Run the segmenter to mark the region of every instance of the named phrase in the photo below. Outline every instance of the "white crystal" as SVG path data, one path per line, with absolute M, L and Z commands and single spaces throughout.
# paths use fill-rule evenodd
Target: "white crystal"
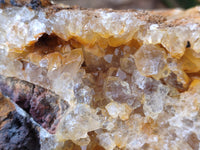
M 80 139 L 83 138 L 83 139 L 88 137 L 87 133 L 91 131 L 93 131 L 99 129 L 101 126 L 99 117 L 95 114 L 95 111 L 85 104 L 78 104 L 74 110 L 69 113 L 66 114 L 66 116 L 64 116 L 58 128 L 56 133 L 56 137 L 61 141 L 70 140 L 76 141 Z
M 103 133 L 97 136 L 100 141 L 100 145 L 102 146 L 107 150 L 113 150 L 114 149 L 116 145 L 112 138 L 109 134 L 110 133 Z
M 135 61 L 137 68 L 140 72 L 141 74 L 146 76 L 159 75 L 163 70 L 166 64 L 165 59 L 166 55 L 164 49 L 161 48 L 153 45 L 143 45 L 134 55 Z
M 126 120 L 128 119 L 131 112 L 132 111 L 130 107 L 126 104 L 120 104 L 116 102 L 110 102 L 110 103 L 105 106 L 107 107 L 105 107 L 111 117 L 116 118 L 119 116 L 121 120 Z
M 112 59 L 113 55 L 109 54 L 107 55 L 105 55 L 104 58 L 106 62 L 111 63 L 112 61 Z
M 39 134 L 40 138 L 41 150 L 63 150 L 65 142 L 61 142 L 57 141 L 55 135 L 49 133 L 45 130 L 42 128 L 40 128 L 40 136 Z
M 157 88 L 157 90 L 150 94 L 146 94 L 145 97 L 145 101 L 143 107 L 145 115 L 148 116 L 152 117 L 153 119 L 157 119 L 156 118 L 159 114 L 160 113 L 163 111 L 163 107 L 165 102 L 164 102 L 167 96 L 168 92 L 169 91 L 167 87 L 166 87 L 161 84 L 159 84 Z

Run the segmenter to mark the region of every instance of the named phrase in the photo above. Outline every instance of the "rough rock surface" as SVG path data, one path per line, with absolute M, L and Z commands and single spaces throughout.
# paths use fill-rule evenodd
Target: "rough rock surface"
M 29 7 L 33 9 L 37 9 L 41 7 L 45 7 L 51 5 L 51 1 L 47 0 L 1 0 L 0 2 L 0 6 L 3 7 L 8 6 L 6 5 L 10 6 L 8 5 L 17 6 L 25 6 Z
M 31 122 L 29 117 L 25 117 L 19 114 L 16 110 L 14 104 L 13 104 L 0 93 L 0 149 L 3 150 L 40 150 L 40 145 L 39 132 L 36 127 L 35 128 Z
M 135 8 L 136 9 L 140 8 L 145 9 L 154 9 L 159 8 L 157 9 L 164 8 L 167 6 L 163 5 L 163 4 L 161 0 L 142 0 L 138 1 L 132 0 L 100 0 L 102 1 L 96 0 L 62 0 L 53 0 L 54 3 L 63 3 L 67 5 L 76 5 L 80 6 L 84 8 L 106 8 L 123 9 L 131 9 Z
M 2 76 L 0 76 L 0 91 L 1 91 L 3 95 L 10 97 L 12 101 L 13 101 L 17 104 L 28 113 L 29 113 L 32 118 L 43 127 L 51 133 L 54 133 L 57 125 L 62 115 L 67 111 L 69 106 L 67 102 L 59 98 L 59 96 L 52 92 L 43 88 L 30 83 L 25 81 L 21 81 L 15 78 L 6 78 Z

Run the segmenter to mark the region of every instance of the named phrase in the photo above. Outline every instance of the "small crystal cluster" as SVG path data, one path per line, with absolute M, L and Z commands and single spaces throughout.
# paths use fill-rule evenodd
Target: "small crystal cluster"
M 9 77 L 15 77 L 43 87 L 56 93 L 71 105 L 62 116 L 54 135 L 41 128 L 40 135 L 41 149 L 46 150 L 66 149 L 111 150 L 125 149 L 130 150 L 171 149 L 198 150 L 200 146 L 200 81 L 199 77 L 200 65 L 200 8 L 198 7 L 187 10 L 149 11 L 118 11 L 101 9 L 97 10 L 68 9 L 64 6 L 58 9 L 54 6 L 34 11 L 25 7 L 19 8 L 15 7 L 11 8 L 0 9 L 0 74 Z

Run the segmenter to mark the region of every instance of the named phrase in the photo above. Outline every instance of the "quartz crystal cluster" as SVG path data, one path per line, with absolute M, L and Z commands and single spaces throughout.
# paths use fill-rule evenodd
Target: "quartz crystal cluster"
M 0 10 L 0 92 L 14 103 L 17 111 L 23 113 L 32 118 L 32 123 L 38 126 L 38 137 L 41 144 L 34 149 L 51 150 L 123 150 L 200 150 L 200 7 L 184 10 L 179 9 L 158 11 L 126 10 L 117 11 L 110 9 L 82 9 L 61 5 L 54 5 L 35 10 L 25 7 L 6 7 Z M 0 108 L 4 106 L 0 102 Z

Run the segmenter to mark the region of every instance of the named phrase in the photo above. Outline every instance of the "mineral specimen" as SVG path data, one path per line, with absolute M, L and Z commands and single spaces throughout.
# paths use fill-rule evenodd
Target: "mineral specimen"
M 39 131 L 40 149 L 45 150 L 85 149 L 90 150 L 98 149 L 115 150 L 121 149 L 130 150 L 150 150 L 160 149 L 165 150 L 172 149 L 195 150 L 200 149 L 200 78 L 200 6 L 187 10 L 178 9 L 158 11 L 124 10 L 119 11 L 110 9 L 84 9 L 60 5 L 49 5 L 40 5 L 34 10 L 28 5 L 22 7 L 6 6 L 0 10 L 0 92 L 11 99 L 2 104 L 0 99 L 0 108 L 4 109 L 6 103 L 10 109 L 11 100 L 14 104 L 12 110 L 22 109 L 32 118 L 27 121 L 28 125 L 14 113 L 10 113 L 14 120 L 20 120 L 20 124 L 27 134 L 24 136 L 35 142 L 39 142 L 32 138 Z M 17 133 L 21 134 L 21 130 L 15 129 L 11 130 L 11 124 L 4 128 L 0 122 L 0 138 L 2 133 L 7 135 Z M 12 146 L 16 150 L 17 144 L 2 137 L 0 146 L 5 145 L 6 150 L 9 142 Z M 28 135 L 29 123 L 37 125 L 40 130 Z M 32 149 L 22 142 L 24 137 L 19 135 L 18 143 Z

